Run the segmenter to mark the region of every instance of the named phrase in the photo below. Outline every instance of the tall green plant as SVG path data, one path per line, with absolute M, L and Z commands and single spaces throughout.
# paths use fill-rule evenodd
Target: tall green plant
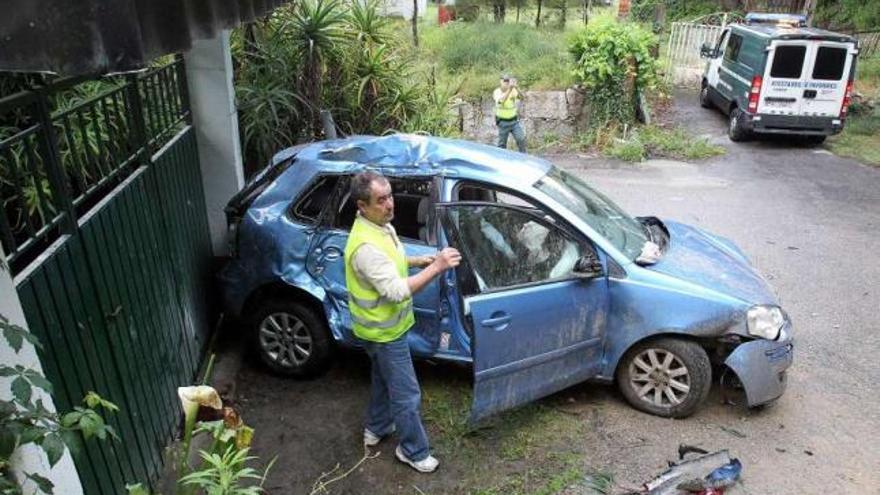
M 319 114 L 321 107 L 324 78 L 328 63 L 334 59 L 340 44 L 344 38 L 343 27 L 344 16 L 336 0 L 307 0 L 297 4 L 292 18 L 287 26 L 287 42 L 291 43 L 301 65 L 300 74 L 290 73 L 306 106 L 305 111 L 309 118 L 310 130 L 313 135 L 321 128 Z
M 649 31 L 634 23 L 621 23 L 610 17 L 605 16 L 594 19 L 570 40 L 569 51 L 573 58 L 572 74 L 586 87 L 591 110 L 591 119 L 594 125 L 602 126 L 611 123 L 631 123 L 635 116 L 635 102 L 639 92 L 643 93 L 656 87 L 658 63 L 651 53 L 651 48 L 657 45 L 657 38 Z

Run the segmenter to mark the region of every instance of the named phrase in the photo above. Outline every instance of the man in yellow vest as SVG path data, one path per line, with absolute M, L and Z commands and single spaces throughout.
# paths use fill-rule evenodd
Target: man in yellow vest
M 390 184 L 384 176 L 371 171 L 365 171 L 352 177 L 350 192 L 358 210 L 344 253 L 348 302 L 354 334 L 361 340 L 372 363 L 371 397 L 365 420 L 364 443 L 367 447 L 376 445 L 386 436 L 397 430 L 401 439 L 395 453 L 398 460 L 421 472 L 433 472 L 440 463 L 430 452 L 427 435 L 420 417 L 420 388 L 414 371 L 406 334 L 414 322 L 412 296 L 445 271 L 458 265 L 461 258 L 457 250 L 447 247 L 435 255 L 408 259 L 391 223 L 394 213 L 394 202 Z M 425 268 L 415 275 L 408 276 L 409 267 Z
M 506 149 L 509 135 L 513 134 L 519 152 L 526 153 L 526 140 L 524 131 L 518 117 L 518 108 L 521 97 L 518 91 L 516 79 L 504 73 L 501 77 L 499 87 L 494 90 L 493 97 L 495 104 L 495 117 L 498 134 L 497 146 Z

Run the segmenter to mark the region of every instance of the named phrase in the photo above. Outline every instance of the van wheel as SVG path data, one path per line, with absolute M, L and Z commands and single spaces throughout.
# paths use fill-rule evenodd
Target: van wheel
M 730 141 L 738 142 L 745 141 L 750 135 L 749 131 L 745 128 L 745 124 L 743 114 L 741 110 L 737 108 L 733 108 L 730 113 L 729 118 L 729 124 L 728 133 Z
M 331 345 L 330 335 L 324 320 L 309 307 L 297 302 L 280 299 L 269 299 L 258 308 L 251 319 L 251 327 L 256 349 L 262 362 L 273 371 L 279 374 L 298 377 L 308 377 L 315 376 L 326 370 L 331 358 Z
M 692 415 L 709 394 L 712 378 L 710 359 L 704 349 L 696 343 L 685 340 L 672 338 L 663 338 L 637 344 L 624 355 L 619 364 L 616 377 L 619 389 L 630 404 L 636 409 L 662 417 L 680 418 Z
M 809 135 L 804 137 L 804 143 L 808 146 L 818 146 L 825 142 L 827 136 L 823 135 Z
M 704 108 L 712 108 L 713 104 L 709 95 L 709 88 L 708 83 L 704 82 L 701 89 L 699 97 L 700 105 Z

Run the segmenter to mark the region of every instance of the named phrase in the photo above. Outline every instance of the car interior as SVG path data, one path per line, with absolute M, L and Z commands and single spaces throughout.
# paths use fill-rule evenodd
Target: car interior
M 428 244 L 432 241 L 428 224 L 430 209 L 430 202 L 431 180 L 422 178 L 410 179 L 389 178 L 392 188 L 395 205 L 395 216 L 391 223 L 394 227 L 399 237 L 412 241 Z M 349 230 L 354 221 L 357 210 L 355 203 L 351 200 L 349 192 L 345 191 L 334 222 L 334 227 Z

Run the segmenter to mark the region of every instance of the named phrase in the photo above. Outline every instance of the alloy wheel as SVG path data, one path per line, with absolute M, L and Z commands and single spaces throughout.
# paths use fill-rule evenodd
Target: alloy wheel
M 683 402 L 690 392 L 691 381 L 689 371 L 680 358 L 667 350 L 655 348 L 648 348 L 636 356 L 629 365 L 630 386 L 635 390 L 637 395 L 640 399 L 659 407 L 670 407 L 675 406 Z
M 259 327 L 259 342 L 262 349 L 272 360 L 285 367 L 295 367 L 302 366 L 308 360 L 312 353 L 313 345 L 312 337 L 306 324 L 299 318 L 292 314 L 283 312 L 269 314 L 261 323 Z

